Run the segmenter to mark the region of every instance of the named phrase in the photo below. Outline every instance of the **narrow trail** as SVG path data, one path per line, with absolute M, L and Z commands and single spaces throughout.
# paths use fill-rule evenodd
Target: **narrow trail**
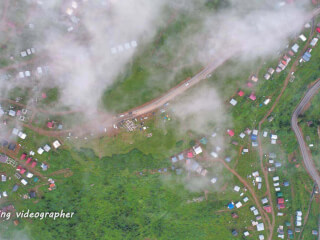
M 5 24 L 4 23 L 6 20 L 7 13 L 9 6 L 9 4 L 10 0 L 5 0 L 4 7 L 2 14 L 1 20 L 1 24 Z
M 300 233 L 298 237 L 298 240 L 300 240 L 302 236 L 302 234 L 304 230 L 306 223 L 307 223 L 311 208 L 312 202 L 314 198 L 315 192 L 317 188 L 316 185 L 314 185 L 310 198 L 308 209 L 308 210 L 304 219 L 304 223 L 301 229 Z
M 262 207 L 258 197 L 257 196 L 255 192 L 252 188 L 246 181 L 245 179 L 244 179 L 222 159 L 218 159 L 218 161 L 224 165 L 232 174 L 236 176 L 243 185 L 248 189 L 254 200 L 259 210 L 259 211 L 263 217 L 263 221 L 264 225 L 268 227 L 270 229 L 271 224 L 270 219 L 268 215 Z M 266 223 L 267 220 L 267 225 Z

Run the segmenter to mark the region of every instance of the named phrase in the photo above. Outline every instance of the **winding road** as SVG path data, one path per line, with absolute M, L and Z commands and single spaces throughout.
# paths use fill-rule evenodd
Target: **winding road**
M 319 91 L 320 87 L 320 79 L 317 80 L 317 81 L 306 93 L 295 110 L 292 116 L 291 122 L 291 126 L 297 138 L 301 154 L 302 155 L 304 164 L 307 171 L 314 181 L 316 184 L 319 191 L 320 187 L 320 175 L 316 167 L 314 162 L 313 162 L 311 154 L 304 140 L 302 132 L 298 125 L 298 117 L 303 111 L 305 107 L 310 101 L 313 96 Z

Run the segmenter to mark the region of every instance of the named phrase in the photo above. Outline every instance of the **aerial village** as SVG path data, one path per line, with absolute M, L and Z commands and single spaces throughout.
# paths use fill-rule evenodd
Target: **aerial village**
M 47 184 L 49 193 L 58 187 L 54 179 L 45 174 L 50 167 L 49 155 L 53 152 L 58 152 L 63 146 L 63 142 L 71 139 L 75 139 L 79 137 L 71 132 L 64 138 L 58 136 L 54 141 L 30 148 L 30 137 L 24 126 L 28 126 L 29 121 L 33 120 L 35 110 L 20 103 L 21 98 L 8 100 L 1 100 L 0 107 L 0 128 L 10 129 L 10 131 L 0 137 L 0 163 L 10 167 L 15 174 L 0 171 L 1 182 L 5 183 L 9 181 L 15 183 L 11 189 L 0 186 L 0 203 L 3 203 L 8 196 L 18 194 L 21 199 L 37 199 L 36 187 L 40 184 Z M 250 190 L 263 192 L 267 180 L 261 169 L 250 169 L 251 173 L 247 175 L 247 180 L 251 185 L 235 185 L 231 188 L 238 198 L 232 199 L 225 206 L 225 210 L 229 211 L 232 219 L 241 219 L 242 216 L 238 213 L 239 208 L 248 208 L 252 214 L 247 229 L 236 229 L 231 226 L 230 230 L 233 236 L 249 237 L 256 230 L 259 234 L 259 240 L 266 239 L 265 223 L 261 220 L 265 214 L 275 214 L 279 219 L 287 214 L 286 209 L 287 200 L 285 193 L 290 186 L 290 182 L 286 179 L 281 179 L 278 174 L 283 168 L 280 158 L 275 152 L 264 152 L 264 157 L 267 161 L 267 171 L 270 175 L 272 180 L 273 196 L 266 195 L 259 199 L 259 206 L 249 195 Z M 230 156 L 225 156 L 222 146 L 216 145 L 213 149 L 207 150 L 207 142 L 217 137 L 219 130 L 213 130 L 209 135 L 200 137 L 192 147 L 170 157 L 170 165 L 154 170 L 154 172 L 166 174 L 170 173 L 180 175 L 184 173 L 207 179 L 212 186 L 219 183 L 220 177 L 211 174 L 205 163 L 206 159 L 222 162 L 226 166 L 235 159 Z M 262 80 L 255 75 L 250 76 L 249 80 L 243 88 L 235 90 L 236 94 L 229 99 L 227 104 L 232 108 L 236 108 L 239 101 L 244 97 L 253 102 L 257 101 L 257 96 L 255 92 L 250 90 L 259 81 L 272 81 L 273 76 L 282 72 L 297 54 L 307 40 L 306 36 L 301 34 L 296 41 L 279 60 L 278 65 L 269 67 Z M 243 158 L 252 151 L 256 151 L 260 144 L 258 138 L 261 137 L 272 146 L 276 146 L 280 141 L 276 131 L 266 130 L 260 132 L 256 129 L 248 128 L 242 129 L 228 129 L 222 134 L 229 140 L 231 146 L 240 147 Z M 164 123 L 171 120 L 174 115 L 170 111 L 170 104 L 166 103 L 157 113 L 153 112 L 138 118 L 123 120 L 113 125 L 113 131 L 143 132 L 147 138 L 151 138 L 153 133 L 149 131 L 148 121 L 158 115 Z M 279 239 L 292 239 L 294 234 L 300 232 L 303 224 L 303 212 L 299 209 L 295 209 L 294 223 L 286 221 L 276 227 Z M 18 79 L 31 78 L 41 78 L 45 74 L 50 74 L 49 66 L 37 66 L 33 70 L 28 68 L 20 69 L 14 77 Z M 312 58 L 312 50 L 317 44 L 320 35 L 312 39 L 307 49 L 299 60 L 299 64 L 306 64 Z M 72 32 L 76 26 L 78 19 L 73 13 L 77 8 L 77 3 L 73 1 L 66 11 L 70 17 L 72 24 L 67 28 L 67 32 Z M 48 131 L 52 130 L 59 131 L 64 130 L 64 123 L 56 119 L 47 119 L 44 129 Z M 112 54 L 119 54 L 124 51 L 137 47 L 137 42 L 133 40 L 122 45 L 112 47 L 110 50 Z M 23 58 L 37 54 L 36 48 L 31 47 L 22 49 L 17 56 Z M 0 209 L 0 218 L 4 218 L 2 214 L 15 209 L 11 203 Z M 259 106 L 267 105 L 276 99 L 266 98 Z M 202 201 L 206 198 L 196 198 L 189 201 L 194 202 Z M 46 99 L 46 93 L 40 93 L 39 98 Z M 10 75 L 1 75 L 1 79 L 13 77 Z M 247 145 L 240 146 L 239 141 L 245 141 Z M 311 29 L 311 24 L 307 23 L 304 28 Z M 12 219 L 15 225 L 19 224 L 18 219 Z M 275 117 L 271 116 L 267 120 L 271 123 Z M 314 229 L 311 234 L 318 235 L 318 231 Z M 315 30 L 320 34 L 320 24 Z M 102 127 L 104 131 L 109 133 L 109 129 Z M 146 173 L 141 171 L 136 174 L 142 175 Z M 292 81 L 295 77 L 294 72 L 292 72 Z M 90 136 L 81 137 L 87 140 Z M 272 202 L 276 203 L 273 209 Z M 32 23 L 29 27 L 33 27 Z
M 249 208 L 252 214 L 252 219 L 247 229 L 241 232 L 237 229 L 230 229 L 233 236 L 241 235 L 244 237 L 248 237 L 255 226 L 255 231 L 259 232 L 259 240 L 266 239 L 264 234 L 265 226 L 261 215 L 266 214 L 274 214 L 273 211 L 277 211 L 275 217 L 280 219 L 287 214 L 286 207 L 287 198 L 283 190 L 289 188 L 290 182 L 286 179 L 281 179 L 276 173 L 283 170 L 282 162 L 273 151 L 264 153 L 264 158 L 267 162 L 267 170 L 272 177 L 272 183 L 274 190 L 274 194 L 271 198 L 267 195 L 260 199 L 262 209 L 257 206 L 246 194 L 248 190 L 248 186 L 243 186 L 235 185 L 232 190 L 240 196 L 229 202 L 226 206 L 234 220 L 242 217 L 237 212 L 237 210 L 244 207 Z M 207 178 L 213 186 L 220 180 L 217 176 L 211 174 L 201 163 L 207 154 L 203 149 L 209 140 L 217 137 L 217 133 L 215 130 L 212 134 L 201 138 L 193 147 L 171 157 L 172 166 L 171 170 L 176 172 L 179 175 L 185 171 L 190 175 Z M 275 131 L 264 131 L 260 133 L 257 129 L 245 128 L 247 129 L 227 129 L 226 134 L 231 140 L 230 145 L 238 145 L 238 140 L 248 139 L 252 146 L 244 146 L 240 147 L 242 156 L 251 152 L 259 147 L 258 135 L 262 136 L 265 141 L 272 145 L 276 145 L 281 142 Z M 272 80 L 272 76 L 283 71 L 288 65 L 291 60 L 298 52 L 300 46 L 308 40 L 302 33 L 298 38 L 298 42 L 294 43 L 282 57 L 276 67 L 269 67 L 264 76 L 264 80 Z M 283 224 L 277 226 L 277 237 L 280 239 L 294 239 L 294 233 L 299 234 L 303 225 L 303 213 L 300 209 L 296 209 L 293 223 L 284 220 Z M 265 177 L 261 171 L 255 169 L 246 177 L 252 184 L 254 191 L 261 191 L 263 184 L 265 184 Z M 319 35 L 311 40 L 309 46 L 302 56 L 299 60 L 300 64 L 306 63 L 310 61 L 312 49 L 316 46 L 320 35 L 320 24 L 315 28 Z M 237 107 L 238 99 L 246 97 L 251 101 L 256 101 L 257 97 L 255 92 L 245 93 L 245 90 L 238 89 L 234 97 L 231 98 L 229 102 L 232 107 Z M 210 153 L 211 158 L 219 161 L 223 158 L 226 163 L 230 163 L 233 159 L 229 156 L 225 156 L 221 146 L 217 145 Z M 246 89 L 252 88 L 259 80 L 257 76 L 252 75 L 247 83 Z M 161 109 L 164 121 L 171 120 L 165 109 Z M 267 98 L 258 106 L 268 105 L 273 99 Z M 313 229 L 311 234 L 318 237 L 318 229 Z M 197 198 L 189 201 L 197 202 L 205 200 L 203 198 Z M 270 203 L 272 198 L 276 205 L 275 210 Z M 274 118 L 272 115 L 267 118 L 268 122 L 272 122 Z M 291 72 L 291 81 L 295 80 L 294 72 Z M 168 172 L 167 168 L 163 169 L 159 169 L 158 172 Z M 308 22 L 305 26 L 308 30 L 311 26 Z M 313 146 L 312 142 L 309 147 Z M 295 167 L 299 167 L 298 163 Z
M 0 220 L 6 220 L 7 212 L 15 212 L 15 206 L 6 199 L 18 199 L 34 201 L 42 197 L 38 193 L 38 188 L 43 185 L 47 186 L 47 192 L 54 191 L 57 186 L 56 180 L 48 175 L 47 172 L 50 167 L 50 154 L 54 151 L 58 154 L 63 142 L 57 138 L 51 141 L 47 141 L 40 145 L 34 145 L 32 141 L 34 137 L 29 135 L 30 130 L 24 131 L 33 120 L 36 114 L 36 109 L 21 102 L 24 100 L 22 96 L 12 99 L 7 99 L 1 98 L 0 103 L 0 172 L 1 179 L 0 192 Z M 31 80 L 36 82 L 49 75 L 50 71 L 48 66 L 37 63 L 24 66 L 15 72 L 11 71 L 1 73 L 0 77 L 1 81 L 6 81 L 10 80 L 14 81 Z M 29 61 L 33 57 L 37 57 L 36 47 L 30 46 L 28 48 L 22 49 L 18 53 L 11 55 L 10 60 Z M 70 24 L 67 28 L 67 32 L 71 32 L 77 24 L 78 20 L 73 13 L 77 8 L 77 2 L 72 1 L 70 6 L 66 10 L 66 15 L 69 16 Z M 47 120 L 45 128 L 49 130 L 62 130 L 63 126 L 60 121 Z M 39 92 L 41 93 L 32 99 L 35 103 L 47 98 L 46 92 Z M 33 22 L 27 25 L 29 31 L 33 31 L 34 26 Z M 19 225 L 19 220 L 15 218 L 11 219 L 14 225 Z M 132 47 L 136 47 L 137 43 L 133 41 L 131 43 Z M 37 4 L 42 5 L 43 1 L 38 1 Z

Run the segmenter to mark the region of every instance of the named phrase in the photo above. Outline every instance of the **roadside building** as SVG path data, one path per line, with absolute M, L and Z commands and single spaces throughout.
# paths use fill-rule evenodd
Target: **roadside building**
M 266 197 L 261 200 L 261 201 L 263 205 L 268 203 L 268 199 Z
M 313 38 L 311 42 L 310 41 L 310 45 L 313 47 L 316 46 L 317 42 L 318 42 L 318 38 Z
M 304 43 L 307 39 L 302 33 L 299 37 Z
M 307 62 L 310 61 L 311 55 L 309 52 L 305 52 L 303 56 L 302 57 L 303 60 Z
M 263 207 L 264 209 L 267 213 L 271 213 L 272 211 L 272 207 L 268 205 L 267 205 Z
M 263 231 L 264 229 L 264 224 L 263 223 L 259 223 L 258 225 L 257 223 L 257 231 Z
M 299 45 L 295 43 L 292 47 L 293 48 L 291 48 L 293 52 L 297 53 L 299 49 Z
M 234 130 L 232 130 L 228 129 L 227 132 L 230 137 L 233 137 L 235 133 L 234 134 Z

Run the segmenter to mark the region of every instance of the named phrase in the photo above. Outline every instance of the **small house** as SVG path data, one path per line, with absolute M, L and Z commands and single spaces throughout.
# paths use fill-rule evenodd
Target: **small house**
M 299 45 L 295 43 L 292 47 L 293 48 L 291 48 L 293 52 L 297 53 L 299 49 Z
M 30 198 L 35 198 L 36 196 L 36 192 L 34 191 L 30 191 L 29 194 Z
M 244 96 L 244 92 L 240 90 L 238 93 L 238 94 L 240 97 Z
M 253 101 L 257 100 L 256 99 L 256 97 L 254 93 L 252 92 L 249 97 L 249 99 L 251 99 Z
M 230 102 L 231 105 L 234 106 L 238 103 L 237 102 L 235 99 L 231 99 Z
M 177 158 L 178 157 L 174 156 L 171 158 L 172 162 L 172 163 L 176 163 L 177 162 Z
M 51 149 L 51 147 L 47 144 L 42 148 L 47 152 L 49 152 Z
M 264 204 L 268 203 L 268 199 L 266 197 L 261 200 L 262 204 Z
M 234 135 L 234 131 L 229 129 L 228 128 L 227 132 L 229 136 L 233 137 Z
M 263 207 L 264 209 L 267 213 L 271 213 L 272 211 L 272 207 L 268 205 L 267 205 Z
M 43 155 L 44 150 L 40 147 L 39 149 L 38 147 L 37 153 L 41 155 L 42 153 Z
M 16 192 L 18 189 L 19 187 L 16 183 L 13 187 L 12 192 Z
M 201 146 L 196 146 L 198 147 L 194 146 L 193 149 L 196 155 L 201 154 L 202 153 L 202 149 Z
M 257 223 L 257 231 L 263 231 L 264 229 L 264 224 L 263 223 L 259 223 L 258 225 Z

